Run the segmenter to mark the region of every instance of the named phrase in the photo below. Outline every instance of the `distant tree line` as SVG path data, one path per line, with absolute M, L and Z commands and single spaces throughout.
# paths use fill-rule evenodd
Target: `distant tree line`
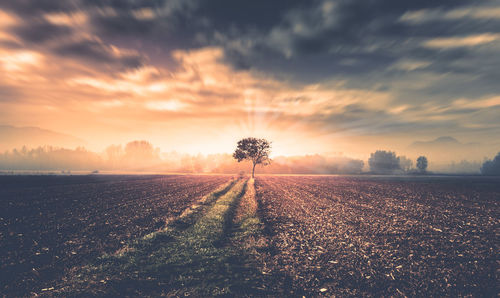
M 204 173 L 227 173 L 232 174 L 242 172 L 251 173 L 252 167 L 251 161 L 243 161 L 239 164 L 231 154 L 190 155 L 175 152 L 163 153 L 147 141 L 132 141 L 123 146 L 119 145 L 112 145 L 108 147 L 101 153 L 96 153 L 81 147 L 73 149 L 67 149 L 48 146 L 33 148 L 14 149 L 0 154 L 0 170 L 54 171 L 67 173 L 73 171 L 132 171 L 155 172 Z M 265 167 L 257 165 L 258 173 L 271 174 L 359 174 L 363 172 L 365 164 L 363 160 L 340 156 L 332 157 L 315 154 L 311 155 L 286 157 L 282 156 L 274 157 L 272 163 Z M 378 150 L 370 155 L 367 165 L 369 172 L 376 174 L 420 174 L 427 173 L 429 161 L 424 155 L 415 160 L 402 155 L 400 156 L 391 151 Z M 486 160 L 483 164 L 464 161 L 447 165 L 448 172 L 459 173 L 473 173 L 468 169 L 473 168 L 485 175 L 500 175 L 500 152 L 491 160 Z
M 26 147 L 5 152 L 0 154 L 0 170 L 52 171 L 66 174 L 72 171 L 131 171 L 154 172 L 203 173 L 226 173 L 230 174 L 249 171 L 248 161 L 237 162 L 231 154 L 190 155 L 174 152 L 162 153 L 150 143 L 146 141 L 132 141 L 123 146 L 119 145 L 112 145 L 108 147 L 101 153 L 96 153 L 81 147 L 74 149 L 67 149 L 47 146 L 30 149 Z M 364 164 L 362 160 L 345 157 L 327 157 L 320 155 L 305 155 L 307 156 L 276 157 L 270 165 L 264 168 L 257 165 L 260 173 L 275 174 L 358 174 L 362 172 Z
M 45 146 L 32 149 L 25 147 L 19 150 L 17 148 L 0 155 L 0 169 L 5 170 L 61 170 L 65 169 L 76 170 L 88 170 L 97 168 L 102 165 L 102 158 L 97 154 L 87 150 L 83 147 L 79 147 L 75 149 L 71 149 L 57 148 L 49 146 Z
M 413 161 L 405 156 L 397 156 L 395 152 L 382 150 L 377 150 L 376 152 L 372 153 L 368 161 L 371 173 L 382 174 L 411 173 L 426 173 L 428 165 L 428 161 L 425 156 L 421 156 L 417 158 L 416 162 L 417 170 L 412 169 Z
M 381 174 L 390 174 L 405 173 L 420 174 L 427 173 L 428 163 L 429 163 L 427 157 L 423 156 L 419 156 L 416 160 L 416 169 L 412 169 L 413 162 L 405 156 L 397 156 L 396 153 L 391 151 L 377 150 L 376 152 L 372 153 L 368 161 L 368 164 L 372 173 Z M 479 169 L 482 175 L 500 175 L 500 152 L 491 160 L 486 160 Z M 457 173 L 469 173 L 469 169 L 475 167 L 477 163 L 472 163 L 464 160 L 458 163 L 452 162 L 448 167 L 450 172 Z

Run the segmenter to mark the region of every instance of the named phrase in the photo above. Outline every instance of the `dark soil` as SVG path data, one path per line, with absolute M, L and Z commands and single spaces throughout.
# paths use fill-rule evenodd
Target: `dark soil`
M 452 296 L 482 296 L 495 297 L 498 293 L 498 264 L 500 216 L 500 179 L 474 177 L 420 178 L 339 177 L 289 176 L 259 177 L 256 181 L 256 189 L 262 216 L 275 253 L 267 259 L 275 274 L 286 273 L 290 278 L 288 285 L 292 295 L 361 296 L 416 296 L 429 297 Z
M 229 180 L 229 176 L 126 176 L 92 175 L 85 176 L 0 176 L 0 293 L 9 296 L 23 296 L 32 295 L 50 287 L 67 269 L 94 259 L 104 253 L 114 252 L 128 242 L 163 227 L 166 220 L 177 216 L 186 208 Z

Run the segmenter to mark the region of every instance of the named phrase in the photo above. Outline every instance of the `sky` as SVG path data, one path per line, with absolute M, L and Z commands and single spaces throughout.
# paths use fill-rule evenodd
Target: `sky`
M 165 151 L 173 150 L 190 153 L 220 153 L 233 151 L 238 139 L 249 136 L 263 137 L 272 141 L 274 155 L 327 154 L 365 157 L 375 149 L 403 150 L 414 141 L 428 141 L 448 135 L 465 144 L 474 143 L 493 152 L 500 149 L 500 3 L 496 1 L 429 0 L 413 1 L 387 0 L 321 0 L 317 1 L 277 0 L 273 1 L 195 0 L 66 0 L 0 0 L 0 125 L 40 127 L 84 139 L 91 150 L 102 150 L 110 144 L 123 144 L 132 140 L 147 140 Z

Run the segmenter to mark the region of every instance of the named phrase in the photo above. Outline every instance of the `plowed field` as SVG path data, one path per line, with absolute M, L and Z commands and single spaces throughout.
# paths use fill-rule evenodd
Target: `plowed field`
M 292 294 L 315 294 L 367 296 L 456 296 L 460 295 L 495 296 L 498 292 L 498 265 L 500 209 L 500 185 L 498 180 L 482 178 L 398 179 L 293 176 L 289 177 L 261 177 L 256 180 L 256 188 L 263 218 L 275 252 L 267 260 L 272 263 L 273 271 L 287 274 L 286 286 L 291 289 Z
M 0 293 L 16 296 L 29 294 L 31 290 L 36 290 L 49 285 L 52 280 L 59 277 L 65 269 L 118 249 L 128 241 L 147 234 L 164 226 L 167 219 L 178 216 L 183 210 L 230 179 L 228 176 L 72 176 L 68 177 L 54 176 L 0 176 Z
M 312 297 L 320 296 L 419 297 L 463 296 L 494 297 L 498 295 L 500 236 L 500 179 L 483 177 L 283 176 L 260 176 L 254 179 L 219 176 L 95 176 L 66 177 L 36 176 L 0 177 L 0 296 L 107 296 L 111 297 L 134 296 L 182 296 L 205 297 L 219 296 Z

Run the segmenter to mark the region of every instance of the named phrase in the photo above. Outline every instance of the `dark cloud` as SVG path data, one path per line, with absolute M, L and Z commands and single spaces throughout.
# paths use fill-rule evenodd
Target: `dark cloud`
M 262 0 L 245 2 L 226 0 L 148 0 L 144 1 L 124 0 L 81 0 L 63 1 L 41 0 L 2 1 L 0 7 L 23 16 L 29 16 L 22 25 L 13 29 L 14 33 L 26 41 L 39 43 L 48 40 L 71 35 L 71 29 L 40 21 L 40 15 L 49 12 L 84 12 L 89 19 L 90 32 L 100 39 L 61 42 L 54 50 L 56 54 L 100 63 L 138 67 L 147 55 L 153 63 L 165 66 L 175 66 L 176 61 L 171 56 L 172 51 L 198 48 L 208 46 L 218 46 L 224 49 L 224 61 L 237 69 L 256 70 L 301 84 L 315 83 L 331 80 L 345 81 L 345 87 L 377 90 L 392 93 L 401 103 L 432 102 L 448 103 L 460 96 L 475 98 L 499 93 L 500 68 L 494 66 L 500 63 L 496 48 L 462 46 L 446 48 L 424 46 L 426 41 L 437 38 L 462 37 L 475 34 L 500 33 L 500 19 L 460 16 L 446 17 L 447 13 L 457 9 L 499 8 L 491 1 L 441 0 L 407 1 L 393 0 L 286 0 L 266 1 Z M 106 44 L 139 50 L 141 54 L 114 55 Z M 413 61 L 424 63 L 414 68 L 403 65 Z
M 63 56 L 77 58 L 82 60 L 100 64 L 122 66 L 126 68 L 137 68 L 143 64 L 145 58 L 136 52 L 113 50 L 112 48 L 97 40 L 86 39 L 82 40 L 61 45 L 54 49 L 54 53 Z
M 22 48 L 22 46 L 19 42 L 10 40 L 0 40 L 0 46 L 1 48 L 14 49 L 18 49 Z
M 422 107 L 414 107 L 407 110 L 407 113 L 392 114 L 384 109 L 372 109 L 364 107 L 359 104 L 352 104 L 330 113 L 317 113 L 304 117 L 288 119 L 293 122 L 309 123 L 319 131 L 325 131 L 329 133 L 347 133 L 350 135 L 373 135 L 377 136 L 397 134 L 405 134 L 424 131 L 430 132 L 431 135 L 435 133 L 456 134 L 473 133 L 487 133 L 496 134 L 500 133 L 500 125 L 498 125 L 494 115 L 499 112 L 500 106 L 491 107 L 486 110 L 478 108 L 461 107 L 459 106 L 442 111 L 431 112 Z M 408 113 L 413 114 L 414 116 L 408 118 Z M 471 126 L 467 125 L 472 123 L 477 125 Z
M 268 1 L 264 0 L 248 1 L 216 0 L 211 1 L 202 1 L 196 11 L 197 15 L 201 16 L 208 19 L 213 28 L 219 31 L 225 31 L 232 27 L 234 28 L 265 31 L 280 23 L 287 12 L 291 9 L 308 9 L 310 5 L 311 1 L 297 0 L 282 0 Z
M 461 37 L 476 34 L 500 32 L 500 25 L 497 19 L 479 19 L 465 18 L 451 19 L 439 18 L 431 22 L 409 23 L 400 20 L 405 13 L 423 9 L 431 10 L 436 9 L 445 12 L 455 9 L 470 9 L 469 5 L 480 5 L 488 1 L 479 1 L 472 4 L 467 1 L 313 1 L 308 7 L 289 11 L 277 22 L 269 27 L 261 26 L 256 29 L 245 31 L 243 26 L 219 32 L 225 34 L 225 38 L 219 39 L 225 48 L 227 61 L 238 69 L 257 69 L 303 83 L 314 83 L 328 79 L 346 80 L 346 86 L 367 89 L 385 90 L 403 95 L 402 100 L 434 100 L 439 97 L 446 99 L 455 97 L 459 94 L 473 98 L 498 93 L 500 89 L 495 81 L 499 76 L 499 70 L 490 66 L 498 64 L 498 56 L 492 52 L 480 53 L 473 47 L 439 48 L 429 48 L 422 45 L 425 41 L 436 38 Z M 392 89 L 392 78 L 399 81 L 406 80 L 406 86 L 410 85 L 410 76 L 412 72 L 428 73 L 444 77 L 419 90 L 404 88 Z M 423 61 L 428 65 L 412 70 L 394 68 L 394 64 L 404 59 Z
M 85 11 L 89 17 L 93 32 L 104 40 L 123 47 L 140 47 L 152 56 L 158 56 L 158 61 L 165 60 L 167 64 L 172 62 L 170 55 L 172 50 L 197 48 L 207 46 L 221 46 L 225 49 L 226 61 L 238 69 L 257 69 L 290 77 L 303 82 L 313 82 L 322 78 L 339 76 L 349 78 L 355 77 L 361 73 L 386 71 L 391 64 L 402 57 L 418 59 L 434 59 L 440 62 L 432 65 L 435 71 L 447 71 L 445 62 L 462 58 L 468 50 L 443 51 L 436 49 L 422 49 L 421 39 L 479 33 L 489 31 L 499 31 L 497 21 L 472 20 L 464 21 L 435 19 L 424 22 L 405 22 L 400 19 L 407 13 L 424 9 L 446 11 L 471 5 L 470 1 L 460 0 L 417 1 L 379 0 L 368 1 L 358 0 L 325 0 L 307 1 L 303 0 L 253 1 L 247 3 L 227 0 L 201 1 L 197 0 L 103 1 L 88 0 L 58 1 L 39 1 L 12 1 L 4 5 L 10 9 L 23 14 L 60 11 Z M 27 38 L 44 39 L 63 32 L 64 28 L 48 28 L 41 34 L 26 32 Z M 141 10 L 149 10 L 149 15 L 143 18 L 139 16 Z M 473 4 L 479 5 L 488 1 L 477 1 Z
M 37 18 L 38 19 L 32 19 L 26 20 L 20 24 L 10 28 L 10 32 L 14 34 L 20 38 L 25 42 L 32 43 L 42 43 L 52 39 L 59 38 L 64 38 L 69 36 L 73 33 L 71 27 L 63 25 L 55 25 L 48 22 L 46 20 Z
M 22 21 L 18 22 L 7 28 L 8 32 L 18 38 L 26 48 L 36 44 L 39 50 L 64 57 L 70 57 L 78 59 L 84 63 L 92 63 L 99 67 L 107 67 L 111 66 L 116 70 L 132 68 L 136 68 L 142 65 L 146 59 L 144 55 L 139 54 L 136 50 L 125 50 L 112 47 L 98 37 L 91 37 L 92 32 L 85 32 L 83 28 L 80 28 L 81 24 L 55 24 L 49 21 L 45 14 L 58 14 L 69 19 L 73 18 L 72 13 L 84 13 L 88 17 L 98 14 L 101 8 L 106 7 L 122 11 L 141 7 L 145 5 L 164 1 L 142 1 L 143 5 L 133 4 L 138 1 L 79 1 L 75 0 L 69 1 L 28 1 L 20 0 L 1 4 L 0 8 L 13 12 L 22 17 Z M 116 24 L 126 29 L 138 26 L 130 21 Z M 16 43 L 10 46 L 21 46 Z M 141 35 L 139 29 L 137 36 Z
M 64 1 L 42 0 L 22 0 L 10 1 L 0 1 L 0 8 L 10 11 L 22 16 L 28 16 L 32 17 L 43 13 L 64 12 L 71 11 L 77 9 L 80 5 L 80 1 L 70 0 Z

